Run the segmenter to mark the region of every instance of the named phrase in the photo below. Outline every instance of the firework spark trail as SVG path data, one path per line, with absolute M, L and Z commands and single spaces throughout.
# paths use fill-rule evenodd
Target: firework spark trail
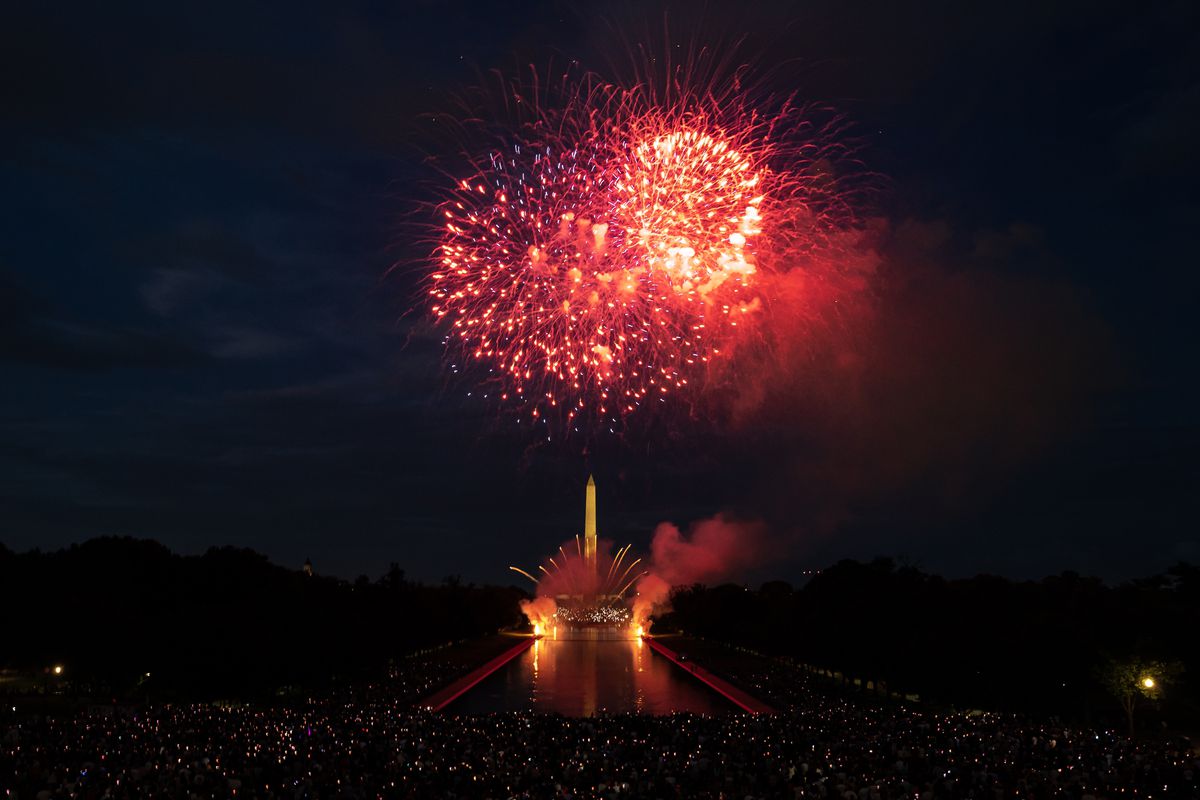
M 617 555 L 610 563 L 605 580 L 607 585 L 612 579 L 614 570 L 619 567 L 619 565 L 625 554 L 632 545 L 632 542 L 618 551 Z
M 440 207 L 443 225 L 428 289 L 432 313 L 446 332 L 446 343 L 500 382 L 499 400 L 523 406 L 531 419 L 569 426 L 600 423 L 611 426 L 644 405 L 703 382 L 713 361 L 725 357 L 757 325 L 771 299 L 772 277 L 803 268 L 813 286 L 837 283 L 837 259 L 823 255 L 832 232 L 848 223 L 847 205 L 831 172 L 833 145 L 789 102 L 763 113 L 740 94 L 739 85 L 680 87 L 669 96 L 641 87 L 626 89 L 584 77 L 573 83 L 567 76 L 555 93 L 507 87 L 524 118 L 492 143 L 484 156 L 471 158 L 471 174 L 457 181 Z M 813 302 L 828 296 L 814 289 Z
M 529 573 L 519 568 L 514 566 L 510 566 L 509 569 L 518 573 L 524 576 L 530 580 L 536 585 L 539 583 L 538 579 Z
M 623 596 L 636 581 L 648 575 L 650 573 L 643 571 L 628 582 L 617 592 L 617 596 Z
M 632 543 L 620 548 L 613 555 L 609 554 L 609 543 L 604 541 L 597 555 L 598 565 L 594 568 L 589 566 L 582 555 L 568 555 L 560 548 L 564 560 L 560 564 L 552 558 L 546 559 L 555 569 L 549 569 L 544 564 L 537 567 L 539 576 L 514 566 L 508 567 L 532 581 L 538 588 L 538 594 L 549 596 L 565 595 L 572 596 L 591 596 L 603 599 L 604 603 L 617 602 L 642 573 L 633 571 L 644 560 L 639 557 L 621 569 L 622 562 L 631 549 Z
M 625 580 L 631 570 L 635 567 L 643 560 L 639 558 L 630 564 L 622 575 L 618 582 L 619 583 Z

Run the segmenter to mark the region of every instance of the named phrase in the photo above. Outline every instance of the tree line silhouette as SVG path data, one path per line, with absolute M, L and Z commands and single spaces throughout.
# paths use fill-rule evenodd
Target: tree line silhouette
M 1197 686 L 1200 669 L 1200 568 L 1182 563 L 1160 575 L 1115 586 L 1070 572 L 1038 581 L 1014 581 L 988 575 L 952 581 L 883 559 L 867 563 L 845 560 L 817 574 L 801 588 L 773 581 L 754 591 L 735 585 L 677 587 L 671 597 L 672 609 L 655 628 L 673 627 L 697 636 L 731 643 L 832 673 L 863 690 L 896 692 L 967 707 L 995 710 L 1047 712 L 1086 721 L 1122 715 L 1107 679 L 1113 664 L 1143 663 L 1171 665 L 1169 673 L 1158 677 L 1164 691 L 1152 693 L 1169 720 L 1200 718 Z
M 409 581 L 395 563 L 378 581 L 362 577 L 353 582 L 280 567 L 248 548 L 214 547 L 201 556 L 179 556 L 154 541 L 103 537 L 58 551 L 15 553 L 0 545 L 0 668 L 36 675 L 60 663 L 74 691 L 101 696 L 206 699 L 245 699 L 371 679 L 386 673 L 389 661 L 421 649 L 491 633 L 524 621 L 517 603 L 524 595 L 517 588 L 465 585 L 453 576 L 434 586 Z

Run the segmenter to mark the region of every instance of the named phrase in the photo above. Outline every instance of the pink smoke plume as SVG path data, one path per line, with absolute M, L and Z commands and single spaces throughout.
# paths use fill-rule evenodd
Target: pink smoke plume
M 662 523 L 657 526 L 651 543 L 652 565 L 648 574 L 638 582 L 633 608 L 634 623 L 647 628 L 650 614 L 665 609 L 672 586 L 728 580 L 740 575 L 762 563 L 770 554 L 765 525 L 760 522 L 745 522 L 733 520 L 720 514 L 713 518 L 694 523 L 686 536 L 675 524 Z
M 557 604 L 552 597 L 540 596 L 530 600 L 522 600 L 519 607 L 535 628 L 535 633 L 540 633 L 550 627 L 553 618 L 557 610 Z

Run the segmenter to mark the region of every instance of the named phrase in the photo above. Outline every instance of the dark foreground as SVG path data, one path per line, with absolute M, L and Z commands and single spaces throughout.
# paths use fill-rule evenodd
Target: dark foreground
M 11 798 L 590 798 L 837 798 L 841 800 L 885 800 L 889 798 L 1014 798 L 1199 797 L 1197 759 L 1180 744 L 1132 741 L 1109 732 L 1076 730 L 996 715 L 967 716 L 809 694 L 778 715 L 566 717 L 519 712 L 473 717 L 414 712 L 387 703 L 319 703 L 292 709 L 221 709 L 196 705 L 157 708 L 129 717 L 88 716 L 7 726 L 0 751 L 0 797 Z

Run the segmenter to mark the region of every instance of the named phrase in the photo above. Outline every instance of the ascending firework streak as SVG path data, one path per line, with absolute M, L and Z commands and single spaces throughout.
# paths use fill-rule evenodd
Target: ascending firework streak
M 632 580 L 625 582 L 632 571 L 643 559 L 638 558 L 621 569 L 621 563 L 632 547 L 631 543 L 619 549 L 616 556 L 612 558 L 602 580 L 598 580 L 599 570 L 590 575 L 581 550 L 577 557 L 569 556 L 560 546 L 559 551 L 562 557 L 561 564 L 551 557 L 547 559 L 553 569 L 539 564 L 538 569 L 542 574 L 540 578 L 516 566 L 510 566 L 509 569 L 522 575 L 541 588 L 544 581 L 553 581 L 558 594 L 583 595 L 595 595 L 607 602 L 618 602 L 637 579 L 646 573 L 642 572 L 635 575 Z
M 649 574 L 649 571 L 643 571 L 637 575 L 632 579 L 618 592 L 618 596 L 623 595 L 633 584 L 635 582 L 641 578 Z
M 636 565 L 642 561 L 642 559 L 638 558 L 628 566 L 618 581 L 618 583 L 625 580 L 629 573 Z M 623 590 L 621 593 L 623 594 Z
M 521 574 L 533 582 L 535 586 L 539 583 L 538 579 L 529 573 L 515 566 L 510 566 L 509 569 Z
M 625 554 L 631 546 L 631 543 L 618 551 L 618 555 L 611 563 L 606 578 L 606 582 L 611 580 L 614 570 L 619 567 L 620 562 L 623 558 Z

